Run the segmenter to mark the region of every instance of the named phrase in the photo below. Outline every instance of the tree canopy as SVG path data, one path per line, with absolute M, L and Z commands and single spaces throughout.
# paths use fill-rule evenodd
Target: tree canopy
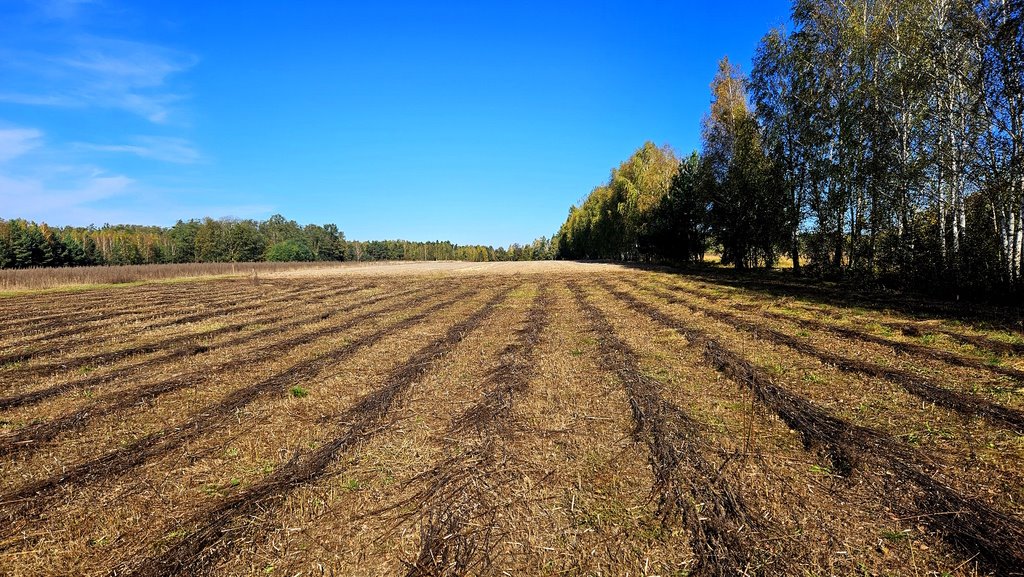
M 680 163 L 668 148 L 646 144 L 569 213 L 557 236 L 559 257 L 692 262 L 708 248 L 736 267 L 773 266 L 781 253 L 789 257 L 795 270 L 823 277 L 869 279 L 887 286 L 965 294 L 1014 295 L 1024 288 L 1024 4 L 1002 0 L 852 0 L 845 2 L 793 1 L 791 26 L 768 31 L 758 46 L 749 78 L 724 58 L 711 85 L 711 105 L 702 125 L 702 151 Z M 659 177 L 634 181 L 628 168 L 650 166 Z
M 54 227 L 18 219 L 0 220 L 0 268 L 212 262 L 387 260 L 458 260 L 481 261 L 508 260 L 539 260 L 553 258 L 554 250 L 550 239 L 542 237 L 527 245 L 513 244 L 506 248 L 480 245 L 458 245 L 445 241 L 419 242 L 398 240 L 388 241 L 349 241 L 335 224 L 308 224 L 303 226 L 280 215 L 275 215 L 264 221 L 229 219 L 210 219 L 180 221 L 168 228 L 131 225 L 105 225 L 101 227 Z

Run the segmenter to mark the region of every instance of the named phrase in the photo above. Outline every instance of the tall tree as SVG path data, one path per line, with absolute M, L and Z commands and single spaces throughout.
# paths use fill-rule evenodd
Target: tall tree
M 1022 264 L 1024 260 L 1024 4 L 1009 0 L 979 0 L 977 12 L 982 22 L 983 77 L 985 94 L 986 132 L 983 139 L 985 152 L 984 165 L 984 186 L 998 243 L 1002 274 L 1005 283 L 1020 289 L 1022 284 Z
M 647 227 L 647 234 L 641 239 L 641 250 L 656 257 L 679 263 L 694 263 L 703 260 L 709 240 L 709 212 L 708 199 L 703 196 L 703 190 L 700 186 L 700 156 L 694 152 L 679 164 L 670 184 L 668 192 L 653 212 Z
M 807 119 L 802 115 L 804 108 L 802 99 L 808 97 L 805 84 L 797 73 L 798 62 L 792 41 L 781 28 L 772 29 L 762 40 L 755 55 L 750 85 L 758 119 L 762 126 L 765 150 L 780 171 L 781 183 L 788 195 L 786 220 L 789 224 L 789 255 L 795 271 L 800 274 L 800 233 L 805 211 L 809 183 L 807 157 L 808 152 L 804 136 Z
M 781 179 L 762 149 L 758 125 L 748 106 L 745 79 L 725 57 L 711 85 L 712 103 L 710 113 L 704 118 L 703 129 L 702 180 L 706 198 L 710 200 L 710 220 L 712 233 L 722 248 L 722 262 L 744 268 L 762 265 L 773 266 L 777 259 L 778 248 L 786 243 L 789 227 L 786 221 L 786 201 Z

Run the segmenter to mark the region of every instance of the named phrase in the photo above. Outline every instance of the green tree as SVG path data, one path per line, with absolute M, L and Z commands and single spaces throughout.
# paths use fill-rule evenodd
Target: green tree
M 777 28 L 772 30 L 762 39 L 755 56 L 750 85 L 758 120 L 761 125 L 765 151 L 779 170 L 782 185 L 787 192 L 786 220 L 789 224 L 789 255 L 795 271 L 799 275 L 801 264 L 801 227 L 805 213 L 809 186 L 808 165 L 805 161 L 808 150 L 805 144 L 806 119 L 803 115 L 804 98 L 813 97 L 807 82 L 798 75 L 798 61 L 792 39 L 786 36 L 784 30 Z
M 198 227 L 195 238 L 195 255 L 198 262 L 224 262 L 230 260 L 226 233 L 225 223 L 206 217 Z
M 690 263 L 702 261 L 707 248 L 709 233 L 709 210 L 708 201 L 703 195 L 703 190 L 700 186 L 700 156 L 695 152 L 681 162 L 670 184 L 668 192 L 653 211 L 647 227 L 648 232 L 641 240 L 642 250 L 659 258 L 678 263 Z
M 250 220 L 225 221 L 224 240 L 225 247 L 223 254 L 229 262 L 251 262 L 261 260 L 266 248 L 264 239 L 259 231 L 258 223 Z
M 311 250 L 302 241 L 298 240 L 290 239 L 272 245 L 267 251 L 266 256 L 266 261 L 287 262 L 299 262 L 314 261 L 314 256 Z
M 762 150 L 758 124 L 748 108 L 744 78 L 726 57 L 719 63 L 719 70 L 712 84 L 712 107 L 704 121 L 701 178 L 702 196 L 709 200 L 711 233 L 722 248 L 722 262 L 744 268 L 762 265 L 772 267 L 777 260 L 778 248 L 786 243 L 789 227 L 786 221 L 786 197 L 777 171 Z
M 196 252 L 196 239 L 200 225 L 198 221 L 194 220 L 184 221 L 179 220 L 168 232 L 171 250 L 170 261 L 178 263 L 198 262 L 198 258 Z

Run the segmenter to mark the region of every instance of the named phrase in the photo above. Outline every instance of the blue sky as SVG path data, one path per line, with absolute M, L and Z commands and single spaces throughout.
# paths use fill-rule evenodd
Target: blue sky
M 0 0 L 0 218 L 22 217 L 55 225 L 121 223 L 169 225 L 180 219 L 227 216 L 263 219 L 277 212 L 303 223 L 337 223 L 348 238 L 432 240 L 504 245 L 554 233 L 569 209 L 646 139 L 684 153 L 699 147 L 699 124 L 709 105 L 709 86 L 718 60 L 726 54 L 746 71 L 760 36 L 788 18 L 789 3 L 780 0 L 703 4 L 663 1 L 553 3 L 549 2 L 263 2 L 75 0 L 28 1 Z

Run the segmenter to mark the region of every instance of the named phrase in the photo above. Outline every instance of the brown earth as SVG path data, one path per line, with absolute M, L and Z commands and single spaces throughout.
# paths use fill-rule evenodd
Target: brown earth
M 1024 364 L 1018 332 L 979 313 L 977 323 L 945 305 L 918 303 L 914 315 L 851 297 L 704 272 L 697 276 L 601 263 L 423 263 L 333 266 L 229 278 L 14 295 L 0 300 L 0 575 L 1024 575 Z

